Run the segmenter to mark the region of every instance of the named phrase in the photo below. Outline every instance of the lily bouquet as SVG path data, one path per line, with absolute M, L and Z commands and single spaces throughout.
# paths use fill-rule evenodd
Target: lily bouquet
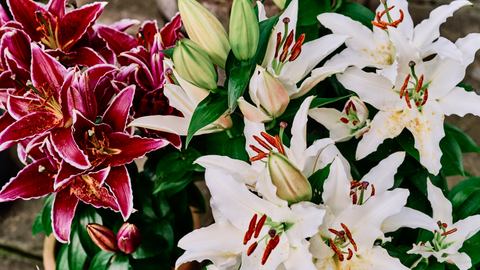
M 44 198 L 45 206 L 33 225 L 33 233 L 53 234 L 62 245 L 57 258 L 57 269 L 255 269 L 473 269 L 480 261 L 480 179 L 463 170 L 462 152 L 480 152 L 473 140 L 457 128 L 444 123 L 445 115 L 480 114 L 480 97 L 462 81 L 480 46 L 480 34 L 470 34 L 454 43 L 440 36 L 439 26 L 458 9 L 472 4 L 465 0 L 456 0 L 433 11 L 429 18 L 414 27 L 406 0 L 381 0 L 375 13 L 356 3 L 324 0 L 274 0 L 280 13 L 268 19 L 262 2 L 233 0 L 228 34 L 220 22 L 196 0 L 178 0 L 179 13 L 161 29 L 154 20 L 143 22 L 134 38 L 123 31 L 141 22 L 126 19 L 110 25 L 95 23 L 107 3 L 102 1 L 76 8 L 65 0 L 52 0 L 46 5 L 26 0 L 8 0 L 13 21 L 0 9 L 0 104 L 5 111 L 0 119 L 0 151 L 15 146 L 25 167 L 0 190 L 0 203 L 20 199 Z M 445 177 L 455 175 L 472 176 L 449 190 Z M 210 210 L 213 217 L 207 227 L 198 227 L 198 214 Z M 208 189 L 207 198 L 197 187 L 203 181 Z M 140 170 L 133 160 L 147 157 Z

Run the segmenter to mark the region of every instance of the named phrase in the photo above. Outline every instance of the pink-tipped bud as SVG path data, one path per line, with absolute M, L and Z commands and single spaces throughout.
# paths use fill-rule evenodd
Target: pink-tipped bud
M 127 254 L 131 254 L 132 253 L 140 246 L 141 240 L 140 233 L 138 229 L 135 225 L 128 223 L 124 223 L 117 233 L 117 244 L 119 249 Z
M 111 230 L 104 226 L 95 223 L 91 223 L 86 226 L 86 228 L 88 233 L 93 242 L 101 249 L 105 251 L 113 252 L 117 252 L 120 250 L 117 246 L 116 236 L 115 235 Z

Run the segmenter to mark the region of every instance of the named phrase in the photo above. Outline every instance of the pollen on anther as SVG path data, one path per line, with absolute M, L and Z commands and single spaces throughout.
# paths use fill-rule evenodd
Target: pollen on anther
M 353 252 L 349 247 L 348 251 L 349 253 L 346 259 L 349 260 L 353 257 Z
M 453 233 L 457 231 L 457 228 L 454 228 L 454 229 L 447 231 L 441 234 L 441 236 L 445 236 Z
M 347 118 L 343 117 L 339 120 L 342 122 L 346 124 L 349 122 Z
M 258 245 L 258 244 L 259 243 L 255 242 L 251 245 L 250 245 L 247 251 L 247 256 L 250 256 L 255 250 Z
M 267 217 L 265 213 L 260 219 L 255 229 L 254 239 L 258 237 L 261 230 L 265 222 Z

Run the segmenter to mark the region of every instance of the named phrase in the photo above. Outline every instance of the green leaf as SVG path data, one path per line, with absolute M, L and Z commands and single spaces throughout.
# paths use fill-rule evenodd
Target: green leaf
M 42 221 L 42 210 L 37 216 L 33 224 L 32 228 L 32 232 L 33 236 L 34 236 L 42 232 L 44 232 Z
M 91 239 L 86 229 L 86 226 L 91 223 L 96 223 L 102 225 L 102 219 L 101 217 L 92 206 L 88 205 L 83 205 L 77 209 L 76 215 L 75 219 L 76 219 L 80 242 L 83 248 L 89 257 L 92 258 L 101 250 Z
M 463 165 L 463 158 L 461 149 L 455 138 L 448 133 L 446 133 L 444 138 L 440 142 L 440 148 L 443 154 L 440 161 L 441 161 L 442 169 L 446 176 L 459 175 L 465 176 Z
M 162 181 L 171 181 L 173 182 L 182 177 L 186 173 L 185 169 L 185 164 L 182 158 L 181 153 L 177 152 L 172 152 L 165 155 L 158 163 L 156 169 L 157 180 Z
M 169 212 L 170 211 L 170 207 L 167 200 L 167 197 L 164 192 L 159 192 L 153 195 L 152 202 L 153 209 L 158 217 L 162 218 L 166 216 Z
M 406 129 L 401 132 L 401 134 L 396 137 L 396 140 L 405 151 L 410 155 L 420 162 L 420 156 L 418 151 L 414 146 L 414 138 L 412 134 L 407 130 Z
M 123 253 L 117 253 L 116 255 L 115 253 L 114 259 L 111 265 L 109 265 L 107 269 L 110 270 L 128 270 L 129 266 L 129 256 Z
M 480 244 L 477 243 L 477 244 L 470 243 L 466 241 L 463 245 L 461 249 L 459 249 L 459 253 L 465 252 L 470 257 L 472 261 L 472 265 L 475 265 L 479 263 L 480 261 Z
M 480 188 L 472 186 L 468 187 L 466 187 L 460 190 L 453 196 L 451 200 L 452 206 L 454 208 L 456 208 L 466 201 L 472 194 L 479 190 L 480 190 Z
M 73 225 L 73 228 L 70 235 L 71 241 L 69 245 L 68 246 L 68 257 L 69 269 L 72 270 L 82 270 L 84 265 L 87 258 L 87 255 L 81 244 L 80 239 L 78 227 L 77 225 Z
M 474 89 L 471 85 L 468 85 L 464 83 L 458 83 L 457 86 L 463 88 L 467 91 L 469 92 L 474 91 L 475 91 L 475 87 Z
M 449 200 L 453 201 L 453 198 L 457 193 L 465 188 L 471 187 L 475 187 L 480 189 L 480 177 L 472 177 L 462 181 L 453 187 L 448 196 Z
M 318 39 L 319 35 L 319 24 L 317 20 L 316 23 L 309 25 L 301 26 L 297 25 L 296 38 L 297 39 L 301 34 L 305 34 L 305 38 L 304 43 L 306 43 L 313 40 Z
M 143 259 L 152 257 L 164 252 L 168 249 L 169 245 L 166 239 L 162 236 L 158 234 L 151 230 L 147 230 L 144 236 L 142 236 L 141 243 L 139 247 L 135 252 L 131 254 L 134 259 Z
M 322 169 L 317 170 L 314 174 L 311 175 L 308 179 L 312 187 L 312 202 L 318 204 L 322 201 L 323 186 L 325 181 L 328 177 L 330 170 L 331 163 Z
M 234 62 L 234 66 L 230 69 L 229 73 L 228 84 L 228 107 L 230 108 L 230 112 L 233 112 L 237 106 L 237 101 L 243 94 L 249 82 L 250 78 L 250 74 L 253 66 L 248 63 L 250 62 L 243 62 L 237 61 L 239 62 Z
M 156 186 L 152 194 L 155 194 L 161 191 L 168 191 L 167 194 L 171 195 L 181 190 L 189 184 L 193 179 L 193 172 L 189 171 L 179 179 L 173 182 L 163 182 Z
M 277 122 L 279 122 L 283 119 L 290 117 L 295 116 L 295 115 L 303 102 L 304 99 L 297 99 L 295 100 L 291 100 L 287 108 Z M 309 108 L 311 109 L 314 108 L 326 105 L 340 100 L 350 97 L 350 95 L 346 96 L 345 96 L 334 98 L 314 98 L 311 103 Z
M 456 127 L 451 125 L 445 124 L 445 133 L 449 134 L 451 136 L 456 140 L 459 145 L 462 152 L 463 153 L 480 153 L 480 149 L 473 139 Z
M 195 133 L 201 129 L 217 120 L 221 116 L 227 112 L 228 108 L 228 102 L 226 97 L 218 94 L 210 93 L 206 98 L 199 103 L 194 112 L 191 120 L 189 125 L 187 137 L 186 142 L 186 148 Z
M 259 43 L 258 45 L 256 54 L 253 59 L 255 59 L 253 63 L 259 64 L 259 66 L 262 62 L 265 56 L 266 48 L 267 50 L 268 43 L 272 30 L 274 26 L 277 22 L 280 15 L 281 14 L 279 14 L 275 16 L 263 21 L 259 23 Z
M 159 51 L 164 53 L 170 58 L 174 57 L 173 56 L 173 54 L 175 47 L 174 47 L 167 49 Z
M 174 232 L 172 227 L 168 221 L 164 219 L 165 220 L 163 220 L 157 224 L 156 231 L 156 233 L 162 235 L 164 239 L 168 242 L 168 252 L 170 252 L 174 246 Z
M 246 162 L 248 162 L 249 158 L 248 154 L 246 151 L 245 147 L 246 141 L 245 137 L 241 136 L 242 137 L 239 137 L 227 139 L 223 145 L 223 147 L 222 151 L 224 156 L 227 156 L 233 159 L 242 160 Z
M 465 195 L 461 192 L 457 193 L 454 198 L 463 195 L 468 196 L 463 202 L 462 204 L 455 208 L 454 212 L 456 213 L 459 220 L 464 219 L 476 213 L 480 208 L 480 189 L 464 189 L 465 191 Z
M 53 202 L 55 195 L 51 194 L 53 195 L 49 195 L 42 210 L 42 221 L 43 229 L 45 232 L 46 236 L 48 236 L 53 232 L 52 225 L 52 221 L 51 217 Z
M 370 10 L 362 5 L 354 2 L 345 2 L 341 7 L 336 10 L 337 13 L 344 15 L 362 23 L 362 24 L 371 29 L 373 28 L 372 24 L 371 23 L 375 18 L 375 13 Z
M 202 154 L 194 148 L 190 147 L 189 148 L 182 152 L 182 159 L 185 161 L 186 165 L 185 169 L 186 169 L 190 171 L 197 171 L 199 166 L 200 168 L 201 166 L 197 164 L 193 164 L 193 162 L 202 156 Z
M 318 23 L 317 16 L 322 13 L 330 11 L 330 0 L 303 0 L 299 1 L 298 12 L 298 17 L 297 26 L 304 26 L 313 24 Z
M 62 245 L 56 259 L 56 269 L 69 270 L 70 270 L 69 266 L 68 255 L 68 245 Z
M 111 258 L 114 254 L 114 253 L 102 250 L 96 254 L 93 258 L 90 264 L 89 269 L 90 270 L 105 270 Z

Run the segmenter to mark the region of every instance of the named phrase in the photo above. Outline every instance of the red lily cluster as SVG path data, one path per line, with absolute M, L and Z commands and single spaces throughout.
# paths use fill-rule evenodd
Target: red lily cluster
M 67 0 L 51 0 L 46 6 L 29 0 L 9 0 L 8 4 L 15 21 L 9 21 L 4 10 L 0 9 L 0 104 L 7 110 L 0 119 L 0 151 L 17 144 L 19 157 L 27 166 L 0 190 L 0 202 L 22 199 L 39 198 L 54 192 L 52 220 L 54 234 L 59 241 L 68 243 L 72 222 L 79 200 L 97 207 L 109 208 L 120 213 L 126 221 L 133 211 L 133 198 L 129 176 L 125 165 L 149 152 L 163 147 L 170 143 L 179 148 L 181 143 L 179 136 L 166 133 L 153 134 L 155 138 L 132 137 L 132 130 L 127 128 L 128 122 L 135 117 L 151 114 L 181 114 L 168 105 L 168 101 L 163 95 L 164 72 L 163 67 L 164 50 L 173 46 L 180 34 L 181 21 L 178 15 L 166 26 L 159 31 L 156 22 L 144 22 L 136 39 L 122 32 L 139 21 L 124 20 L 108 26 L 94 24 L 107 2 L 97 2 L 66 12 Z

